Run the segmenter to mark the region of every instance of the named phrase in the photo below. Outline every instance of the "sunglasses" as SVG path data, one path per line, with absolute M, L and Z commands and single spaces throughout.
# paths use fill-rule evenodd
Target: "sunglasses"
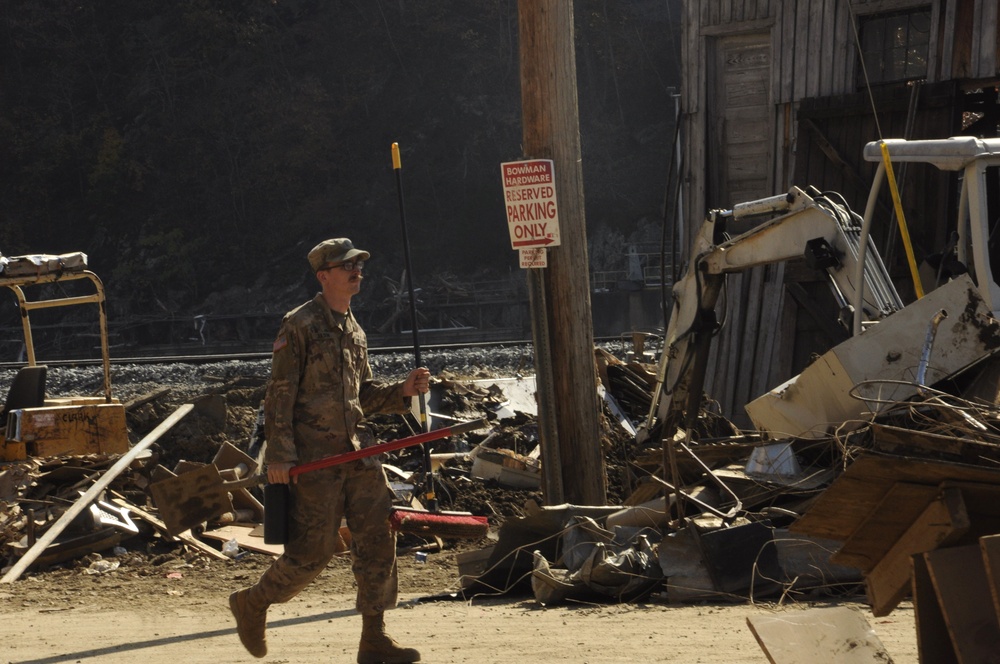
M 365 264 L 365 260 L 355 260 L 353 261 L 347 261 L 343 263 L 326 266 L 320 269 L 323 270 L 328 270 L 339 267 L 349 272 L 353 272 L 355 269 L 359 270 L 363 270 Z

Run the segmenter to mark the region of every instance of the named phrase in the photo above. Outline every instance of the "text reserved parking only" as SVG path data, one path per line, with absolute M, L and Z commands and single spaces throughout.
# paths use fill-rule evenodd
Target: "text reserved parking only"
M 526 160 L 501 164 L 505 205 L 512 248 L 517 249 L 560 245 L 557 205 L 554 178 L 553 160 Z

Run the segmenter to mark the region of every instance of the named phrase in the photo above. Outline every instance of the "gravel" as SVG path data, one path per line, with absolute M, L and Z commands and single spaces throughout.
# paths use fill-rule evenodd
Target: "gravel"
M 258 379 L 265 382 L 270 373 L 270 358 L 214 361 L 185 361 L 181 362 L 112 364 L 111 375 L 113 395 L 124 402 L 162 386 L 199 393 L 209 386 L 241 379 Z M 430 349 L 422 352 L 422 362 L 436 375 L 444 374 L 464 378 L 487 378 L 505 376 L 530 375 L 534 373 L 534 359 L 531 345 L 514 345 L 477 346 L 447 350 Z M 49 366 L 46 383 L 48 394 L 102 394 L 102 371 L 99 363 L 73 366 Z M 403 377 L 414 365 L 413 353 L 379 351 L 374 348 L 370 354 L 370 364 L 377 379 L 389 380 Z M 10 370 L 0 375 L 0 393 L 5 394 L 16 371 Z M 605 349 L 613 353 L 620 350 L 617 344 L 611 344 Z

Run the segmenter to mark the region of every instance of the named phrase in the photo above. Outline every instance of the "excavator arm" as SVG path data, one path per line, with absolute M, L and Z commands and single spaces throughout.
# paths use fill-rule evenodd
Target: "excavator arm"
M 736 205 L 730 211 L 712 210 L 694 239 L 686 274 L 673 287 L 673 307 L 658 368 L 656 386 L 650 409 L 636 436 L 640 444 L 651 437 L 655 426 L 661 426 L 662 439 L 673 435 L 678 427 L 690 429 L 698 415 L 711 341 L 720 328 L 714 312 L 728 273 L 799 257 L 823 272 L 840 307 L 840 319 L 851 336 L 819 357 L 800 373 L 744 406 L 757 431 L 768 436 L 826 436 L 830 427 L 862 422 L 887 404 L 912 397 L 922 384 L 931 385 L 1000 352 L 1000 201 L 1000 140 L 961 136 L 944 139 L 914 140 L 890 139 L 868 143 L 863 150 L 864 160 L 879 163 L 862 220 L 837 194 L 793 188 L 787 194 Z M 959 193 L 953 243 L 946 247 L 935 275 L 919 275 L 925 294 L 904 307 L 873 244 L 867 240 L 882 182 L 887 179 L 887 161 L 922 163 L 958 175 Z M 936 333 L 933 362 L 928 363 L 927 328 L 949 310 L 955 314 Z M 761 219 L 752 230 L 730 239 L 725 234 L 726 222 L 742 219 Z
M 841 309 L 841 321 L 849 331 L 854 309 L 861 219 L 838 196 L 812 191 L 811 195 L 794 186 L 787 194 L 736 205 L 733 210 L 712 210 L 694 238 L 690 261 L 684 275 L 674 286 L 672 311 L 657 372 L 657 384 L 650 410 L 637 438 L 642 443 L 657 422 L 662 424 L 664 432 L 672 432 L 678 427 L 690 428 L 698 413 L 711 341 L 720 328 L 715 311 L 727 274 L 803 257 L 809 265 L 826 273 L 831 290 Z M 880 319 L 903 306 L 880 259 L 869 252 L 866 262 L 863 318 L 868 321 Z M 725 232 L 726 222 L 762 218 L 763 222 L 741 235 L 728 239 Z

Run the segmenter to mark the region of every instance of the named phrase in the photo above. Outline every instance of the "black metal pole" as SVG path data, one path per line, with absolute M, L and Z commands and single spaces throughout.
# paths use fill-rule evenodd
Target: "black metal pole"
M 409 298 L 409 303 L 415 359 L 416 367 L 422 366 L 421 353 L 420 349 L 414 290 L 409 246 L 405 216 L 405 210 L 401 174 L 401 164 L 398 143 L 393 142 L 392 147 L 393 168 L 395 172 L 397 188 L 397 194 L 400 214 L 404 261 Z M 425 414 L 421 413 L 424 419 Z
M 420 349 L 414 285 L 406 223 L 401 171 L 401 162 L 398 143 L 394 142 L 391 147 L 392 153 L 393 168 L 395 172 L 401 225 L 405 272 L 408 291 L 413 343 L 416 369 L 423 366 Z M 432 464 L 429 445 L 422 445 L 425 480 L 424 494 L 428 503 L 427 507 L 432 511 L 436 510 L 437 503 L 432 478 Z M 423 395 L 418 394 L 420 425 L 422 431 L 429 431 L 429 423 L 426 410 L 426 403 Z

